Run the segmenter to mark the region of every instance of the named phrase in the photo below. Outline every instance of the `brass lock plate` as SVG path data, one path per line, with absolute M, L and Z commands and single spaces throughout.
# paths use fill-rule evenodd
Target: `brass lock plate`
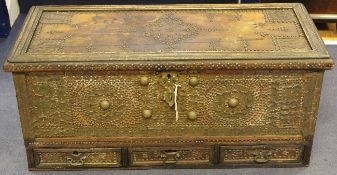
M 160 76 L 159 82 L 160 80 L 160 85 L 164 88 L 163 95 L 163 100 L 171 107 L 173 107 L 175 103 L 175 99 L 177 98 L 175 93 L 177 86 L 176 88 L 178 81 L 178 73 L 174 72 L 164 72 L 158 75 Z

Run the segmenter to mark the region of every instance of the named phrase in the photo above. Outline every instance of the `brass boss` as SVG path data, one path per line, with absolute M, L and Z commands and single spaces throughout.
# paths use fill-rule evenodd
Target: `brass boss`
M 148 77 L 144 76 L 140 78 L 140 84 L 144 86 L 148 85 L 149 84 L 149 80 Z
M 197 113 L 193 111 L 190 111 L 188 114 L 188 119 L 191 120 L 196 120 L 197 118 Z
M 110 103 L 106 100 L 104 100 L 100 102 L 100 107 L 104 110 L 108 109 L 110 107 Z
M 189 82 L 190 85 L 192 86 L 196 86 L 199 82 L 198 78 L 196 77 L 190 77 Z
M 143 117 L 147 119 L 150 118 L 151 118 L 152 114 L 152 111 L 150 110 L 143 110 L 143 114 L 142 112 Z
M 235 98 L 231 98 L 228 102 L 229 107 L 235 108 L 234 107 L 238 106 L 239 102 L 238 99 Z

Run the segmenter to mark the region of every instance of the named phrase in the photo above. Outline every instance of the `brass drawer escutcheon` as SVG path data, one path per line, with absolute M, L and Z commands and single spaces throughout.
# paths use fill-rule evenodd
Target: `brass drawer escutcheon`
M 80 166 L 84 165 L 85 161 L 85 158 L 86 160 L 87 156 L 83 155 L 80 153 L 76 151 L 72 151 L 74 152 L 69 156 L 67 157 L 67 161 L 68 161 L 70 165 L 75 166 Z
M 255 153 L 253 153 L 254 157 L 254 161 L 257 163 L 262 163 L 260 164 L 266 163 L 268 162 L 270 158 L 272 158 L 273 153 L 271 152 L 273 151 L 258 151 Z

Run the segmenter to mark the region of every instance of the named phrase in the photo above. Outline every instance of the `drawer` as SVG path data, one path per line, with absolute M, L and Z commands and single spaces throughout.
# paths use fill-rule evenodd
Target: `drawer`
M 33 150 L 35 164 L 37 168 L 57 169 L 78 168 L 98 168 L 117 167 L 121 167 L 121 149 L 115 148 L 103 148 L 81 149 L 49 149 L 41 148 Z
M 286 146 L 278 145 L 270 145 L 266 146 L 220 146 L 220 163 L 225 164 L 267 164 L 271 163 L 273 164 L 292 163 L 301 163 L 302 159 L 303 149 L 303 145 L 290 145 Z
M 209 148 L 134 148 L 129 150 L 130 155 L 130 162 L 131 166 L 152 166 L 173 165 L 208 165 L 212 164 L 213 156 L 213 149 Z

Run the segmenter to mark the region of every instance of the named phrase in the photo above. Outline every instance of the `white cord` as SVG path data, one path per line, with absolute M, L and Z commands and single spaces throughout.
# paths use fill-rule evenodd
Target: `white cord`
M 176 117 L 176 121 L 178 121 L 179 117 L 178 106 L 177 101 L 178 91 L 178 87 L 182 87 L 181 86 L 177 84 L 173 84 L 175 85 L 175 93 L 174 91 L 175 97 L 174 96 L 175 100 L 174 98 L 175 102 L 175 107 Z

